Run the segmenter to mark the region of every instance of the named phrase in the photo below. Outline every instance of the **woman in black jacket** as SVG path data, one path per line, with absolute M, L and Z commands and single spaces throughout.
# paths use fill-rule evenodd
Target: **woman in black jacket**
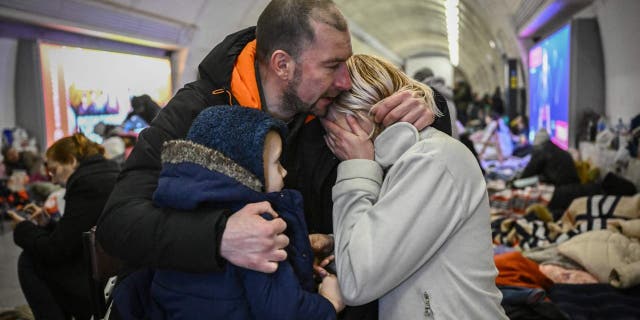
M 18 262 L 18 274 L 22 290 L 31 308 L 36 319 L 68 319 L 71 315 L 76 319 L 88 319 L 90 315 L 88 276 L 83 265 L 82 240 L 82 233 L 94 226 L 115 184 L 119 169 L 118 165 L 103 158 L 104 148 L 89 140 L 80 132 L 55 142 L 46 152 L 47 166 L 53 182 L 66 187 L 64 214 L 58 222 L 48 221 L 42 209 L 33 205 L 28 206 L 32 213 L 28 220 L 13 212 L 9 212 L 15 224 L 14 242 L 23 249 Z

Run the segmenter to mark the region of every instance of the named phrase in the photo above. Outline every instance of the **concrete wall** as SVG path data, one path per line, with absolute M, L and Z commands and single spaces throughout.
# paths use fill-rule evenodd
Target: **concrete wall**
M 449 61 L 448 57 L 435 56 L 431 57 L 419 57 L 407 60 L 405 66 L 405 73 L 411 77 L 415 74 L 415 72 L 424 67 L 429 67 L 433 71 L 435 76 L 441 77 L 445 79 L 445 82 L 448 86 L 453 87 L 453 68 Z
M 185 84 L 196 80 L 198 75 L 198 65 L 211 50 L 216 45 L 221 41 L 229 34 L 240 30 L 247 27 L 255 25 L 260 14 L 269 1 L 265 0 L 241 1 L 231 0 L 218 0 L 215 5 L 210 5 L 206 6 L 195 23 L 198 27 L 190 44 L 182 77 L 177 84 L 176 89 L 181 88 Z
M 605 112 L 611 123 L 617 123 L 619 117 L 627 121 L 634 116 L 640 113 L 640 42 L 638 41 L 640 30 L 640 19 L 637 18 L 640 11 L 640 1 L 634 0 L 597 0 L 594 4 L 595 11 L 597 16 L 602 37 L 604 61 L 606 93 L 605 98 L 606 103 Z
M 0 70 L 3 70 L 0 74 L 0 129 L 15 127 L 15 96 L 14 92 L 15 74 L 16 61 L 17 43 L 16 39 L 4 38 L 0 38 Z

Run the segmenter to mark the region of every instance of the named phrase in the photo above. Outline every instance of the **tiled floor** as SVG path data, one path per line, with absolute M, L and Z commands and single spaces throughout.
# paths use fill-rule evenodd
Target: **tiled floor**
M 12 309 L 17 306 L 26 305 L 26 301 L 21 291 L 18 280 L 17 273 L 17 260 L 20 253 L 22 250 L 13 243 L 13 236 L 11 227 L 9 223 L 5 221 L 0 221 L 0 223 L 4 223 L 4 225 L 0 227 L 0 310 Z

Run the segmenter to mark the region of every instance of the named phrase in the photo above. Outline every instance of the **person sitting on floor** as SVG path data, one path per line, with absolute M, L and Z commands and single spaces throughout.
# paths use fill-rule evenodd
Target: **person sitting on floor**
M 84 264 L 82 248 L 82 233 L 88 230 L 95 225 L 114 186 L 119 172 L 119 166 L 103 157 L 104 149 L 96 143 L 89 140 L 80 132 L 58 140 L 46 150 L 47 168 L 53 182 L 66 187 L 64 214 L 58 222 L 48 219 L 48 215 L 43 208 L 31 204 L 25 208 L 30 214 L 29 218 L 12 211 L 8 213 L 15 223 L 14 242 L 23 249 L 18 261 L 18 278 L 25 297 L 36 319 L 69 319 L 72 315 L 75 320 L 90 319 L 90 292 L 87 272 Z
M 571 154 L 557 146 L 551 141 L 546 129 L 542 128 L 534 136 L 533 149 L 531 155 L 531 159 L 521 174 L 520 178 L 525 178 L 535 176 L 539 176 L 539 181 L 557 186 L 570 185 L 580 183 L 577 170 Z

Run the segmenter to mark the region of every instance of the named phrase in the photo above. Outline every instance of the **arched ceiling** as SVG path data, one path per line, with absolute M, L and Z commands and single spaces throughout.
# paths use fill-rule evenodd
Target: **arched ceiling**
M 435 56 L 449 57 L 445 10 L 445 0 L 401 0 L 385 1 L 363 0 L 334 0 L 352 25 L 352 34 L 362 39 L 354 41 L 354 51 L 367 53 L 380 52 L 398 64 L 402 64 L 409 59 L 416 57 Z M 504 83 L 503 58 L 520 58 L 522 51 L 518 46 L 517 31 L 535 12 L 540 6 L 554 0 L 459 0 L 459 58 L 458 73 L 466 75 L 480 91 L 488 91 Z M 177 0 L 92 0 L 150 13 L 160 16 L 167 16 L 167 12 L 174 19 L 198 26 L 201 31 L 210 30 L 215 26 L 220 27 L 220 18 L 228 24 L 231 19 L 244 19 L 244 25 L 252 25 L 269 0 L 246 0 L 242 1 L 226 0 L 190 0 L 188 6 Z M 195 50 L 208 51 L 209 44 L 199 47 L 197 43 Z M 196 34 L 196 42 L 204 36 Z M 234 26 L 228 27 L 233 30 Z
M 118 34 L 126 34 L 143 39 L 155 38 L 164 42 L 188 48 L 184 78 L 188 81 L 194 77 L 197 64 L 211 48 L 227 34 L 240 28 L 254 24 L 268 0 L 84 0 L 35 0 L 28 2 L 13 0 L 0 0 L 0 7 L 4 7 L 2 16 L 26 19 L 34 23 L 41 21 L 52 21 L 48 25 L 68 25 Z M 334 0 L 351 24 L 354 37 L 354 52 L 378 52 L 400 65 L 415 57 L 438 56 L 449 57 L 445 10 L 445 0 L 403 0 L 385 1 L 363 0 Z M 542 6 L 554 2 L 583 2 L 589 0 L 459 0 L 459 63 L 457 73 L 465 75 L 478 89 L 486 91 L 504 83 L 504 58 L 522 58 L 524 53 L 516 34 L 536 13 Z M 150 28 L 156 21 L 170 27 L 166 29 Z M 83 10 L 83 16 L 70 15 L 79 8 Z M 161 37 L 168 33 L 157 30 L 172 30 L 176 35 Z M 126 15 L 139 18 L 124 19 Z M 86 15 L 90 17 L 79 23 Z
M 444 0 L 406 0 L 384 1 L 358 0 L 334 0 L 351 22 L 356 24 L 369 35 L 394 54 L 396 62 L 423 56 L 449 56 Z M 486 91 L 504 83 L 503 58 L 518 58 L 520 54 L 517 44 L 515 17 L 524 0 L 459 0 L 459 70 L 481 89 Z M 530 1 L 541 5 L 543 1 Z

